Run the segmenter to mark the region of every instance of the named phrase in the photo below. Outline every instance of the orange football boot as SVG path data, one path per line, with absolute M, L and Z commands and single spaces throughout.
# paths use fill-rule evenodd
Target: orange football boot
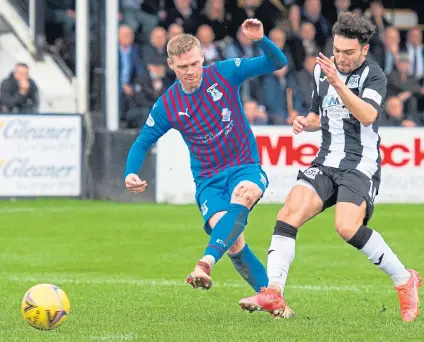
M 399 301 L 402 320 L 406 322 L 410 322 L 414 320 L 419 314 L 420 308 L 419 289 L 422 283 L 422 279 L 418 272 L 414 270 L 408 270 L 411 275 L 407 283 L 403 285 L 395 287 L 398 292 Z
M 293 310 L 288 307 L 284 299 L 280 293 L 270 288 L 263 287 L 257 295 L 241 299 L 239 302 L 240 307 L 244 310 L 251 312 L 258 311 L 263 311 L 268 312 L 276 318 L 284 317 L 285 318 L 293 317 L 295 314 Z

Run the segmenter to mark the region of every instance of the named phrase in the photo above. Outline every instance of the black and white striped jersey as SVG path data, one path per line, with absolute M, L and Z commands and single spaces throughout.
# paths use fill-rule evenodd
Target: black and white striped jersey
M 355 169 L 360 171 L 379 184 L 381 161 L 379 150 L 380 138 L 378 134 L 378 119 L 371 125 L 366 127 L 357 120 L 348 110 L 332 85 L 328 83 L 327 79 L 318 63 L 314 69 L 314 87 L 311 111 L 320 116 L 320 122 L 322 133 L 322 142 L 317 156 L 314 161 L 315 163 L 344 170 L 349 169 Z M 385 74 L 377 64 L 366 59 L 361 66 L 348 75 L 339 74 L 340 79 L 344 81 L 351 91 L 376 109 L 380 115 L 386 93 L 387 80 Z

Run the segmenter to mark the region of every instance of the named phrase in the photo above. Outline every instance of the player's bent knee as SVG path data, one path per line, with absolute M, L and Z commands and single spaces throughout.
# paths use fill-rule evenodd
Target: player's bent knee
M 240 204 L 250 209 L 251 208 L 252 208 L 255 203 L 259 200 L 260 196 L 255 195 L 255 194 L 250 191 L 247 191 L 245 194 L 240 197 L 237 197 L 232 200 L 232 203 L 235 203 Z
M 363 223 L 366 212 L 366 203 L 364 202 L 359 206 L 354 203 L 344 202 L 340 202 L 336 204 L 335 227 L 337 232 L 343 239 L 347 241 L 351 239 L 355 234 L 359 228 Z
M 339 218 L 341 219 L 336 219 L 335 226 L 337 233 L 346 241 L 350 240 L 353 237 L 360 226 L 360 225 L 349 219 L 345 219 Z
M 244 181 L 246 182 L 242 182 L 234 189 L 231 202 L 234 203 L 240 204 L 247 207 L 247 208 L 251 209 L 256 202 L 260 199 L 263 193 L 262 189 L 256 184 L 248 181 Z
M 336 217 L 335 227 L 338 234 L 346 241 L 350 240 L 355 234 L 361 225 L 362 225 L 361 222 L 347 218 L 341 218 L 337 219 Z
M 285 222 L 297 228 L 298 228 L 303 225 L 306 221 L 305 217 L 307 216 L 305 212 L 300 208 L 294 208 L 291 204 L 286 202 L 282 208 L 279 211 L 277 215 L 277 220 Z

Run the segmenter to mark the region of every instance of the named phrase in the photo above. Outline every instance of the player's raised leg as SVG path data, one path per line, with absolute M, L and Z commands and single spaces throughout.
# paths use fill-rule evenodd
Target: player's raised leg
M 268 279 L 266 269 L 250 248 L 246 242 L 243 233 L 241 233 L 232 246 L 228 249 L 227 253 L 237 271 L 246 282 L 257 292 L 259 292 L 260 288 L 268 285 Z M 212 230 L 221 218 L 226 214 L 226 211 L 220 211 L 212 215 L 212 216 L 208 221 L 209 226 Z M 199 282 L 202 278 L 196 280 L 190 275 L 186 281 L 196 288 L 200 286 Z M 211 285 L 210 270 L 205 264 L 203 272 L 207 273 L 202 277 L 210 282 L 208 289 Z
M 247 218 L 251 209 L 257 201 L 261 198 L 263 191 L 258 185 L 253 182 L 247 181 L 242 181 L 235 189 L 232 195 L 231 202 L 228 207 L 226 213 L 221 217 L 212 231 L 209 243 L 206 249 L 203 257 L 197 264 L 186 280 L 195 287 L 200 287 L 206 289 L 210 288 L 212 284 L 210 277 L 211 270 L 215 263 L 219 261 L 221 258 L 234 243 L 243 231 L 247 222 Z
M 412 321 L 418 316 L 420 307 L 419 294 L 418 292 L 421 285 L 422 280 L 419 274 L 414 270 L 407 270 L 403 264 L 378 232 L 364 225 L 370 217 L 371 203 L 367 202 L 362 198 L 362 203 L 355 198 L 355 194 L 349 189 L 340 185 L 338 197 L 341 201 L 336 204 L 336 211 L 335 222 L 336 230 L 343 239 L 366 255 L 371 262 L 392 278 L 399 297 L 402 320 L 407 321 Z M 350 202 L 342 202 L 342 200 L 348 201 Z
M 278 212 L 277 219 L 268 253 L 268 262 L 267 267 L 269 280 L 269 284 L 267 288 L 263 288 L 260 293 L 254 296 L 242 299 L 239 303 L 242 309 L 250 311 L 266 311 L 272 313 L 277 317 L 289 317 L 295 314 L 287 305 L 283 297 L 286 282 L 290 265 L 294 258 L 295 254 L 295 244 L 298 229 L 311 218 L 321 212 L 323 206 L 323 202 L 316 192 L 312 185 L 304 181 L 300 181 L 290 192 L 282 209 Z

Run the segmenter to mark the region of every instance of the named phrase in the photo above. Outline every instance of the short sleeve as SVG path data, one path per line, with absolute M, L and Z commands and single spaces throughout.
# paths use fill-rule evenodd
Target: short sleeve
M 313 71 L 313 91 L 311 97 L 312 95 L 312 102 L 311 106 L 310 111 L 318 115 L 320 115 L 319 107 L 320 107 L 319 86 L 321 71 L 321 67 L 317 64 L 316 64 Z
M 380 113 L 382 109 L 384 100 L 386 95 L 387 79 L 384 73 L 379 67 L 371 65 L 369 68 L 368 74 L 363 84 L 362 88 L 359 95 L 361 99 L 370 104 Z

